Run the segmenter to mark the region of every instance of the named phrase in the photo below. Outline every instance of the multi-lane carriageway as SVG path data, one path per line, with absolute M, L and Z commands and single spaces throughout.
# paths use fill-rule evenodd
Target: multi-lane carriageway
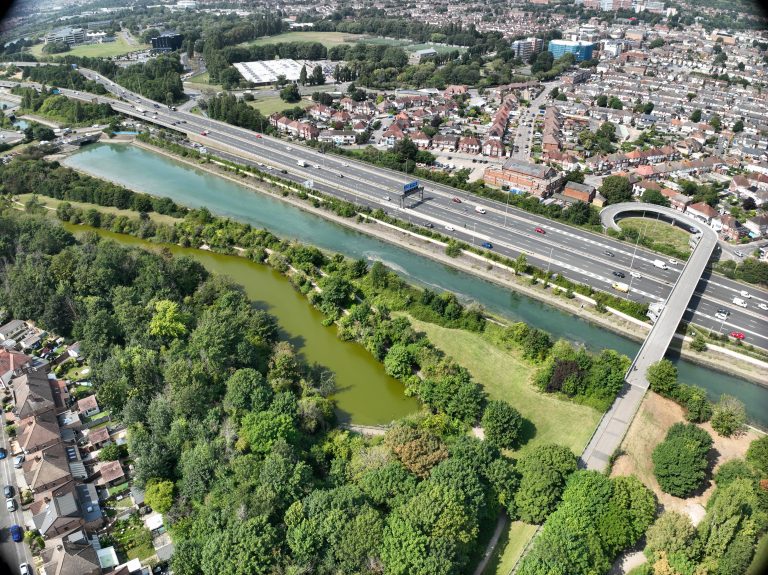
M 661 257 L 651 251 L 526 212 L 500 202 L 482 199 L 448 186 L 431 182 L 427 183 L 423 201 L 413 202 L 400 209 L 397 201 L 402 185 L 412 180 L 407 175 L 332 155 L 182 111 L 174 111 L 131 92 L 90 70 L 80 69 L 84 75 L 101 83 L 120 99 L 61 89 L 63 94 L 78 99 L 110 103 L 116 111 L 182 132 L 206 145 L 210 153 L 268 170 L 286 170 L 280 176 L 300 183 L 310 179 L 318 191 L 373 208 L 381 208 L 393 215 L 417 224 L 432 224 L 436 230 L 469 243 L 491 242 L 498 253 L 514 258 L 524 252 L 531 264 L 607 292 L 614 281 L 631 282 L 630 298 L 645 302 L 665 301 L 683 266 L 668 264 L 668 270 L 657 269 L 652 262 Z M 768 293 L 726 278 L 704 273 L 683 318 L 717 332 L 741 331 L 745 336 L 745 341 L 768 349 L 768 312 L 761 311 L 757 304 L 768 304 Z M 733 305 L 732 300 L 745 288 L 752 294 L 746 309 Z M 731 315 L 724 322 L 714 317 L 718 309 L 728 309 Z M 485 214 L 477 213 L 474 209 L 480 203 L 486 210 Z M 613 276 L 614 271 L 625 274 L 626 280 Z M 638 279 L 631 276 L 630 270 L 643 276 Z M 304 160 L 305 166 L 298 165 L 297 160 Z M 545 233 L 536 233 L 535 228 L 541 228 Z M 0 82 L 7 86 L 16 83 Z

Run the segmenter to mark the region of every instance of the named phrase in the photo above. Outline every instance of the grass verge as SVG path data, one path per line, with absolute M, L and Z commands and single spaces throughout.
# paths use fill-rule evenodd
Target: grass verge
M 519 521 L 514 521 L 507 526 L 498 543 L 491 558 L 482 575 L 509 575 L 515 563 L 521 555 L 527 543 L 534 534 L 536 530 L 536 526 L 527 524 Z
M 690 248 L 688 242 L 690 234 L 677 227 L 664 222 L 657 221 L 644 218 L 627 218 L 621 220 L 619 224 L 623 229 L 633 229 L 641 233 L 642 236 L 657 244 L 667 244 L 682 252 L 690 253 Z
M 122 36 L 117 36 L 114 42 L 109 42 L 93 44 L 87 44 L 73 47 L 67 52 L 59 54 L 51 55 L 42 52 L 44 44 L 39 44 L 31 47 L 29 51 L 37 58 L 45 58 L 51 56 L 59 56 L 96 57 L 102 57 L 106 58 L 120 56 L 132 52 L 147 49 L 149 45 L 143 44 L 139 44 L 129 45 Z

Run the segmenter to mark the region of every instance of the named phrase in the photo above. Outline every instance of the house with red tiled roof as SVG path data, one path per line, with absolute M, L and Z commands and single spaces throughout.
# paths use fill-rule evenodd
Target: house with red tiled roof
M 382 137 L 386 142 L 388 146 L 394 146 L 395 143 L 401 141 L 406 137 L 404 132 L 398 125 L 393 123 L 382 135 Z
M 432 140 L 433 147 L 448 151 L 455 151 L 459 140 L 458 136 L 450 134 L 436 134 Z
M 417 131 L 410 135 L 411 140 L 420 148 L 428 148 L 431 144 L 431 138 L 421 131 Z
M 686 211 L 686 213 L 703 222 L 709 224 L 719 215 L 717 211 L 709 205 L 703 202 L 699 202 L 694 204 L 689 205 Z
M 119 483 L 125 479 L 125 473 L 121 464 L 119 461 L 110 461 L 101 463 L 99 469 L 100 477 L 96 482 L 97 485 L 110 487 Z
M 684 213 L 692 202 L 690 197 L 668 188 L 661 188 L 660 193 L 670 201 L 670 207 Z
M 30 364 L 32 357 L 17 351 L 13 350 L 0 349 L 0 386 L 7 387 L 13 377 L 20 375 Z
M 479 139 L 473 136 L 464 136 L 459 141 L 458 148 L 460 152 L 470 153 L 475 154 L 480 152 L 481 148 L 481 143 Z
M 51 409 L 39 415 L 28 417 L 20 421 L 17 427 L 18 441 L 20 447 L 26 453 L 35 452 L 58 443 L 61 440 L 59 426 L 56 416 Z
M 95 394 L 84 397 L 77 401 L 77 410 L 82 417 L 90 417 L 98 413 L 100 410 Z
M 445 88 L 443 94 L 444 98 L 448 99 L 458 95 L 465 95 L 468 91 L 468 85 L 450 85 Z
M 482 153 L 487 156 L 492 157 L 502 157 L 505 151 L 503 143 L 499 140 L 495 139 L 487 139 L 482 146 Z

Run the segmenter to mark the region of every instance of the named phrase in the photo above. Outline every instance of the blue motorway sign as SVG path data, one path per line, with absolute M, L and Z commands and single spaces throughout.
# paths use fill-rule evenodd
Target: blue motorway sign
M 414 181 L 403 185 L 403 190 L 404 192 L 408 192 L 418 188 L 419 184 L 418 181 Z

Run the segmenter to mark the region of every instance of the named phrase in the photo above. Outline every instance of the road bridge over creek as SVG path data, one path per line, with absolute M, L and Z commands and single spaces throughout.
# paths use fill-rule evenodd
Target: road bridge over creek
M 655 217 L 683 227 L 688 232 L 693 226 L 701 232 L 696 235 L 699 239 L 673 287 L 658 318 L 642 345 L 625 376 L 625 384 L 610 409 L 606 412 L 581 456 L 580 464 L 587 469 L 604 470 L 611 456 L 620 445 L 636 413 L 649 386 L 646 374 L 648 367 L 663 358 L 706 266 L 711 258 L 718 241 L 717 234 L 705 224 L 670 208 L 642 203 L 628 202 L 610 206 L 601 211 L 601 221 L 604 228 L 620 229 L 616 221 L 617 216 L 642 215 L 651 214 Z

